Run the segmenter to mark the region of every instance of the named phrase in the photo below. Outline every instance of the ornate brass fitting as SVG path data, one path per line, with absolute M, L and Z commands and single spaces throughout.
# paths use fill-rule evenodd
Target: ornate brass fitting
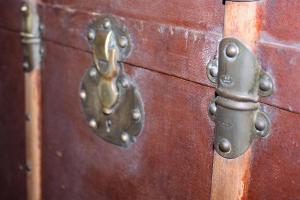
M 87 37 L 93 49 L 93 54 L 94 64 L 87 72 L 82 79 L 80 89 L 80 96 L 82 101 L 83 109 L 89 125 L 95 133 L 107 141 L 117 145 L 126 147 L 131 143 L 136 141 L 136 137 L 140 132 L 142 128 L 144 119 L 144 111 L 142 101 L 138 91 L 134 83 L 126 74 L 122 65 L 119 61 L 123 59 L 130 52 L 130 37 L 124 26 L 120 25 L 115 19 L 109 16 L 104 16 L 93 22 L 89 27 Z

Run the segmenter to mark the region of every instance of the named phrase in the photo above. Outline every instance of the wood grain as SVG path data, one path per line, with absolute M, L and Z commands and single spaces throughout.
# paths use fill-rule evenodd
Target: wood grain
M 229 160 L 219 156 L 216 152 L 214 153 L 213 170 L 212 180 L 211 199 L 214 200 L 241 200 L 247 199 L 250 174 L 250 166 L 252 154 L 252 147 L 250 146 L 246 153 L 236 159 Z M 259 3 L 255 2 L 226 2 L 225 9 L 224 37 L 234 37 L 238 38 L 249 46 L 254 52 L 256 48 L 256 42 L 258 38 L 261 25 L 261 19 L 259 11 L 260 7 Z

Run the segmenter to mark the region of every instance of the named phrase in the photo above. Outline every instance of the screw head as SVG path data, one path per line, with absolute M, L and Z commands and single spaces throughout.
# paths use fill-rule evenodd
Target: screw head
M 237 46 L 235 44 L 231 44 L 227 46 L 226 50 L 226 54 L 229 58 L 233 58 L 237 55 L 239 50 Z
M 28 62 L 26 61 L 24 61 L 23 64 L 23 69 L 28 70 L 29 68 L 30 67 Z
M 125 77 L 124 76 L 121 80 L 121 86 L 124 88 L 128 88 L 129 86 L 129 82 L 127 78 Z
M 95 78 L 97 75 L 97 70 L 94 68 L 92 68 L 89 73 L 89 75 L 91 78 Z
M 226 153 L 230 152 L 231 148 L 231 146 L 230 142 L 226 139 L 225 138 L 221 140 L 219 144 L 219 150 L 224 153 Z
M 80 92 L 80 98 L 83 100 L 85 100 L 87 96 L 85 91 L 83 90 L 81 91 Z
M 267 125 L 266 119 L 264 117 L 258 116 L 255 122 L 255 128 L 259 131 L 264 131 L 266 129 Z
M 96 35 L 95 30 L 91 29 L 91 31 L 90 29 L 87 35 L 88 40 L 93 41 L 95 39 Z
M 211 115 L 215 115 L 217 111 L 217 107 L 215 103 L 211 103 L 209 106 L 209 112 Z
M 121 48 L 124 48 L 128 46 L 128 41 L 127 37 L 123 36 L 122 36 L 118 39 L 118 43 Z
M 217 77 L 218 73 L 218 69 L 217 66 L 213 66 L 211 67 L 209 72 L 212 77 Z
M 121 139 L 124 143 L 128 143 L 129 141 L 129 134 L 125 132 L 124 131 L 121 135 Z
M 259 82 L 259 86 L 260 90 L 264 91 L 268 91 L 272 89 L 272 83 L 268 77 L 266 76 L 262 76 Z
M 111 23 L 109 19 L 107 18 L 105 18 L 103 23 L 103 27 L 106 29 L 109 29 L 111 27 Z
M 97 127 L 97 123 L 95 119 L 91 119 L 89 122 L 89 126 L 94 129 L 98 128 Z
M 20 9 L 22 11 L 20 12 L 27 13 L 28 13 L 29 9 L 29 7 L 27 3 L 23 3 Z
M 135 121 L 139 121 L 141 118 L 141 113 L 139 109 L 137 109 L 132 112 L 132 117 Z

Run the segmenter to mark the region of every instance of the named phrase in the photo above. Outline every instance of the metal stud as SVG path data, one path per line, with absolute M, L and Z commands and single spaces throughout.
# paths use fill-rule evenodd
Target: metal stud
M 128 46 L 128 41 L 127 37 L 123 36 L 122 36 L 118 39 L 118 43 L 121 48 L 124 48 Z
M 212 77 L 216 77 L 218 74 L 218 68 L 216 66 L 212 66 L 214 67 L 211 67 L 209 72 Z
M 129 141 L 129 134 L 125 132 L 124 131 L 121 135 L 121 139 L 124 143 L 128 143 Z
M 129 82 L 127 78 L 125 77 L 124 76 L 121 80 L 121 86 L 124 88 L 128 88 L 129 86 Z
M 109 19 L 107 18 L 105 18 L 103 23 L 103 27 L 106 29 L 109 29 L 111 27 L 111 23 Z
M 96 35 L 95 30 L 91 29 L 91 31 L 90 29 L 87 35 L 88 40 L 93 41 L 95 39 Z
M 91 78 L 95 78 L 97 75 L 97 70 L 94 68 L 92 68 L 89 73 L 89 75 Z
M 24 61 L 23 64 L 23 68 L 24 70 L 28 70 L 29 68 L 30 67 L 28 62 L 26 61 Z
M 267 126 L 267 122 L 266 122 L 265 118 L 258 116 L 255 123 L 255 127 L 258 131 L 262 131 L 265 130 L 266 126 Z
M 25 3 L 24 2 L 20 9 L 22 11 L 20 12 L 27 13 L 28 13 L 29 9 L 28 5 Z
M 89 126 L 94 129 L 98 128 L 97 127 L 97 123 L 95 119 L 91 119 L 89 122 Z
M 141 118 L 141 114 L 139 109 L 135 109 L 132 113 L 132 117 L 135 121 L 139 121 Z
M 233 58 L 237 55 L 239 50 L 238 51 L 238 47 L 234 44 L 231 44 L 227 46 L 226 50 L 226 54 L 229 58 Z
M 217 111 L 217 107 L 215 103 L 213 101 L 209 106 L 209 113 L 214 116 L 215 115 Z
M 259 82 L 259 88 L 263 91 L 268 91 L 272 89 L 272 83 L 268 77 L 264 75 L 265 76 L 262 76 Z
M 85 100 L 87 96 L 85 91 L 83 90 L 81 91 L 80 92 L 80 98 L 83 100 Z
M 230 152 L 231 148 L 231 144 L 228 140 L 224 138 L 224 139 L 221 140 L 219 144 L 219 150 L 224 153 L 226 153 Z

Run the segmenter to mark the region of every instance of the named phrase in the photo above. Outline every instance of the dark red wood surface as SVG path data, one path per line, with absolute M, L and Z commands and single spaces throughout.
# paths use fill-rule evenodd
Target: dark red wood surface
M 25 170 L 25 139 L 24 94 L 24 80 L 22 68 L 22 49 L 21 47 L 18 33 L 0 29 L 0 42 L 1 46 L 0 51 L 0 110 L 1 117 L 0 118 L 0 158 L 1 162 L 0 167 L 0 200 L 22 200 L 26 198 Z

